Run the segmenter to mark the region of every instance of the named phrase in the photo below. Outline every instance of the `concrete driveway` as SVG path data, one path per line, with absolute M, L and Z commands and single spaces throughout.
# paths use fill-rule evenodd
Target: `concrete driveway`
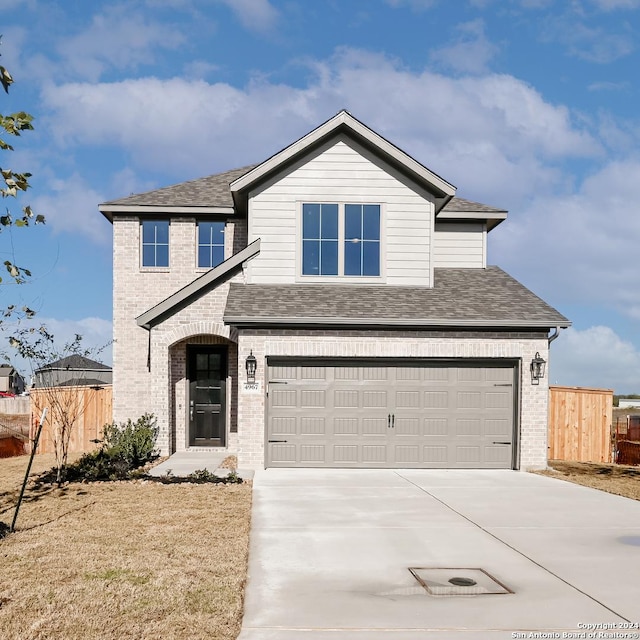
M 272 469 L 256 473 L 248 580 L 241 640 L 331 640 L 388 638 L 414 640 L 421 638 L 455 639 L 560 638 L 640 638 L 640 503 L 558 480 L 515 471 L 413 470 L 346 470 Z M 472 578 L 478 584 L 458 587 L 460 595 L 432 595 L 408 570 L 419 567 L 418 574 L 434 593 L 455 589 L 448 580 L 452 577 Z M 487 594 L 493 584 L 471 569 L 482 569 L 513 593 Z M 452 571 L 428 575 L 422 568 L 444 568 Z

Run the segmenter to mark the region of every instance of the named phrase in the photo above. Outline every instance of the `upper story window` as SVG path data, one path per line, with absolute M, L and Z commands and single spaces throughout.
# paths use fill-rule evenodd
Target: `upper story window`
M 344 274 L 348 276 L 380 276 L 380 205 L 363 205 L 345 204 L 345 217 Z
M 303 275 L 321 275 L 325 276 L 338 275 L 338 249 L 339 245 L 338 230 L 338 204 L 303 204 L 303 246 L 302 271 Z
M 198 222 L 198 267 L 212 268 L 224 261 L 225 222 Z
M 375 277 L 380 276 L 380 229 L 381 225 L 380 204 L 334 204 L 304 203 L 302 207 L 302 276 L 336 276 Z
M 165 220 L 143 220 L 141 224 L 142 228 L 142 267 L 169 267 L 169 221 Z

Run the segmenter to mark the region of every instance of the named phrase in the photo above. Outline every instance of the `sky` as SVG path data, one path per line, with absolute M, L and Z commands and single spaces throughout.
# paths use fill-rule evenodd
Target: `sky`
M 0 284 L 0 305 L 28 305 L 62 342 L 78 332 L 89 347 L 111 341 L 112 228 L 98 211 L 99 203 L 262 161 L 344 109 L 457 187 L 457 196 L 509 210 L 509 218 L 489 234 L 489 264 L 498 264 L 573 322 L 551 345 L 549 383 L 612 389 L 621 394 L 640 392 L 640 85 L 640 0 L 0 0 L 2 43 L 0 61 L 15 77 L 9 95 L 0 95 L 0 114 L 24 110 L 33 115 L 35 129 L 14 141 L 15 152 L 2 152 L 0 166 L 33 173 L 31 190 L 19 199 L 2 202 L 16 214 L 27 204 L 47 218 L 46 226 L 1 231 L 0 252 L 34 274 L 27 285 Z M 100 356 L 109 364 L 109 347 Z

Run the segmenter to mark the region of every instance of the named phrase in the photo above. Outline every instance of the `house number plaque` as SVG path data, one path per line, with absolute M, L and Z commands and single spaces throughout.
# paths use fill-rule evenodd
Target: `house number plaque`
M 247 382 L 243 383 L 242 388 L 242 392 L 248 394 L 261 394 L 261 383 L 258 381 L 254 382 Z

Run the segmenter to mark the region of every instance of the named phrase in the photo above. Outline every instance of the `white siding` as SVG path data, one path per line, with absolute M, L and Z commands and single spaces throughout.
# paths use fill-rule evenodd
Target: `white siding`
M 375 203 L 381 205 L 382 219 L 381 266 L 382 276 L 376 280 L 381 284 L 430 286 L 430 249 L 433 205 L 430 196 L 352 141 L 340 137 L 318 150 L 316 154 L 279 175 L 255 193 L 250 194 L 249 207 L 249 242 L 261 238 L 261 252 L 248 266 L 247 281 L 251 283 L 300 283 L 298 221 L 302 202 L 338 203 Z M 345 281 L 334 277 L 333 282 Z
M 448 223 L 436 223 L 434 237 L 434 267 L 463 268 L 486 268 L 486 232 L 484 223 Z

